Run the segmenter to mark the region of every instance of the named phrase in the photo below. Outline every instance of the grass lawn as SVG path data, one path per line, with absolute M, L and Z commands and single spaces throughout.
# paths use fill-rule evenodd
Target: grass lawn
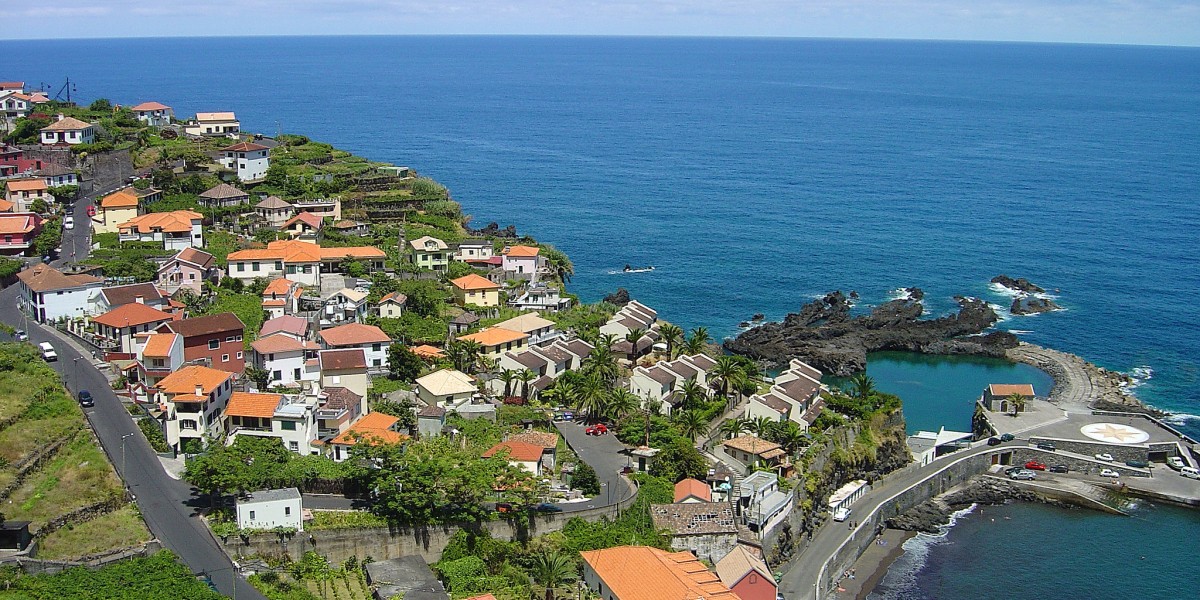
M 226 290 L 222 290 L 214 302 L 206 308 L 204 314 L 209 315 L 230 312 L 234 313 L 244 324 L 244 344 L 248 350 L 263 322 L 263 311 L 261 298 L 252 294 L 235 294 Z
M 28 456 L 44 445 L 82 427 L 82 423 L 75 419 L 66 419 L 59 417 L 34 420 L 21 420 L 12 426 L 0 432 L 0 458 L 11 464 L 15 463 Z
M 103 453 L 94 442 L 89 432 L 81 432 L 38 471 L 32 474 L 13 492 L 4 508 L 4 516 L 9 519 L 33 521 L 37 527 L 58 516 L 121 492 L 122 486 Z
M 141 518 L 133 506 L 126 506 L 111 513 L 72 527 L 64 527 L 48 535 L 40 542 L 38 557 L 50 559 L 71 559 L 93 554 L 108 550 L 132 546 L 153 539 Z

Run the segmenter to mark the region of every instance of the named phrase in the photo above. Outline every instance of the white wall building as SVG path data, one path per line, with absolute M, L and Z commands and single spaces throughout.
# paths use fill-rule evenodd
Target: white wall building
M 307 382 L 317 382 L 320 377 L 320 371 L 315 360 L 320 347 L 314 342 L 307 340 L 302 341 L 285 333 L 276 333 L 256 339 L 251 345 L 252 350 L 251 359 L 253 365 L 268 372 L 268 389 L 278 385 L 290 387 L 295 386 L 303 386 Z
M 73 318 L 94 314 L 95 300 L 103 286 L 103 280 L 89 275 L 67 275 L 47 265 L 38 264 L 19 273 L 21 301 L 27 312 L 36 320 L 43 323 L 56 321 L 65 318 Z
M 227 168 L 235 170 L 240 181 L 251 182 L 262 180 L 266 175 L 269 165 L 269 148 L 265 146 L 251 142 L 240 142 L 240 143 L 221 149 L 222 155 L 218 162 Z
M 302 496 L 297 488 L 255 491 L 245 498 L 239 498 L 236 504 L 236 514 L 238 527 L 242 529 L 272 529 L 276 527 L 283 527 L 303 531 L 302 506 Z

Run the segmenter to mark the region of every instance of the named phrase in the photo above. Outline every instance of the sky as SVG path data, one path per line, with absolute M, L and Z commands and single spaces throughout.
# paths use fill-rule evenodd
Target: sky
M 0 40 L 112 37 L 185 36 L 401 34 L 487 34 L 753 36 L 1028 41 L 1200 46 L 1200 0 L 231 0 L 47 0 L 28 2 L 0 1 Z

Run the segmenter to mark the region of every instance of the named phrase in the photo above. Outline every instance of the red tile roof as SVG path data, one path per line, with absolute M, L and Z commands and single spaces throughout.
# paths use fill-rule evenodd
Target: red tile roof
M 391 339 L 377 326 L 367 325 L 356 323 L 349 323 L 344 325 L 322 330 L 318 334 L 327 345 L 336 347 L 347 346 L 353 346 L 378 343 L 390 343 Z
M 712 502 L 711 490 L 707 484 L 693 478 L 685 478 L 674 485 L 674 502 L 678 503 L 683 500 L 690 497 L 706 502 Z
M 280 402 L 282 395 L 278 394 L 252 393 L 246 392 L 233 392 L 230 398 L 225 412 L 226 416 L 253 417 L 271 419 L 274 413 Z
M 143 304 L 134 302 L 121 305 L 108 312 L 93 318 L 93 322 L 116 328 L 129 327 L 173 320 L 173 315 Z
M 543 447 L 520 441 L 510 440 L 497 444 L 482 454 L 483 457 L 488 458 L 496 455 L 502 451 L 507 450 L 507 458 L 514 461 L 529 462 L 539 461 L 543 453 Z
M 222 149 L 221 152 L 249 152 L 263 150 L 269 150 L 269 147 L 250 142 L 241 142 Z

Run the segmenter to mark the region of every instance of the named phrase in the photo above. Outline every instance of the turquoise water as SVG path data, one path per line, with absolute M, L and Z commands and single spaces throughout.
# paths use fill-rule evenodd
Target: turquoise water
M 875 380 L 877 389 L 900 396 L 904 402 L 904 413 L 909 433 L 920 430 L 937 431 L 942 425 L 951 430 L 971 432 L 971 420 L 976 400 L 989 383 L 1031 383 L 1039 396 L 1048 394 L 1054 382 L 1046 373 L 1028 365 L 1010 363 L 1004 360 L 975 357 L 940 357 L 904 352 L 881 352 L 868 355 L 867 373 Z
M 1043 598 L 1110 600 L 1179 600 L 1197 597 L 1196 539 L 1200 531 L 1200 511 L 1139 502 L 1130 517 L 1103 515 L 1080 509 L 1065 509 L 1022 503 L 978 509 L 957 518 L 948 536 L 918 536 L 905 543 L 906 553 L 895 562 L 870 598 L 877 600 L 959 599 L 1000 600 Z
M 246 130 L 300 132 L 377 160 L 408 165 L 445 183 L 478 223 L 509 223 L 568 252 L 577 266 L 571 289 L 591 301 L 621 285 L 674 322 L 728 336 L 756 311 L 776 319 L 832 289 L 858 290 L 863 308 L 886 301 L 902 286 L 923 287 L 931 316 L 953 311 L 955 293 L 983 297 L 1003 308 L 1011 299 L 987 285 L 999 273 L 1026 277 L 1053 290 L 1065 312 L 1006 318 L 998 325 L 1036 343 L 1076 353 L 1109 368 L 1139 374 L 1141 397 L 1168 410 L 1200 415 L 1200 324 L 1194 307 L 1200 272 L 1195 250 L 1200 223 L 1200 49 L 1086 45 L 760 39 L 538 38 L 458 36 L 0 41 L 5 80 L 61 82 L 69 74 L 85 102 L 102 95 L 123 103 L 162 100 L 183 117 L 197 111 L 235 110 Z M 1107 565 L 1102 572 L 1064 558 L 1093 550 L 1091 531 L 1115 527 L 1110 517 L 1039 510 L 1022 518 L 1029 544 L 999 531 L 952 537 L 961 555 L 935 555 L 918 579 L 994 586 L 984 597 L 1090 597 L 1072 590 L 1112 585 L 1100 597 L 1138 597 L 1177 585 L 1178 572 Z M 956 418 L 986 381 L 943 381 L 939 368 L 875 362 L 869 369 L 883 385 L 904 395 L 912 423 L 929 429 Z M 1180 531 L 1196 531 L 1194 515 L 1163 509 L 1150 521 L 1129 520 L 1114 555 L 1177 556 Z M 651 273 L 616 274 L 624 264 L 657 266 Z M 1179 417 L 1180 427 L 1200 435 L 1200 419 Z M 971 597 L 949 588 L 925 597 Z M 976 554 L 984 564 L 960 562 Z

